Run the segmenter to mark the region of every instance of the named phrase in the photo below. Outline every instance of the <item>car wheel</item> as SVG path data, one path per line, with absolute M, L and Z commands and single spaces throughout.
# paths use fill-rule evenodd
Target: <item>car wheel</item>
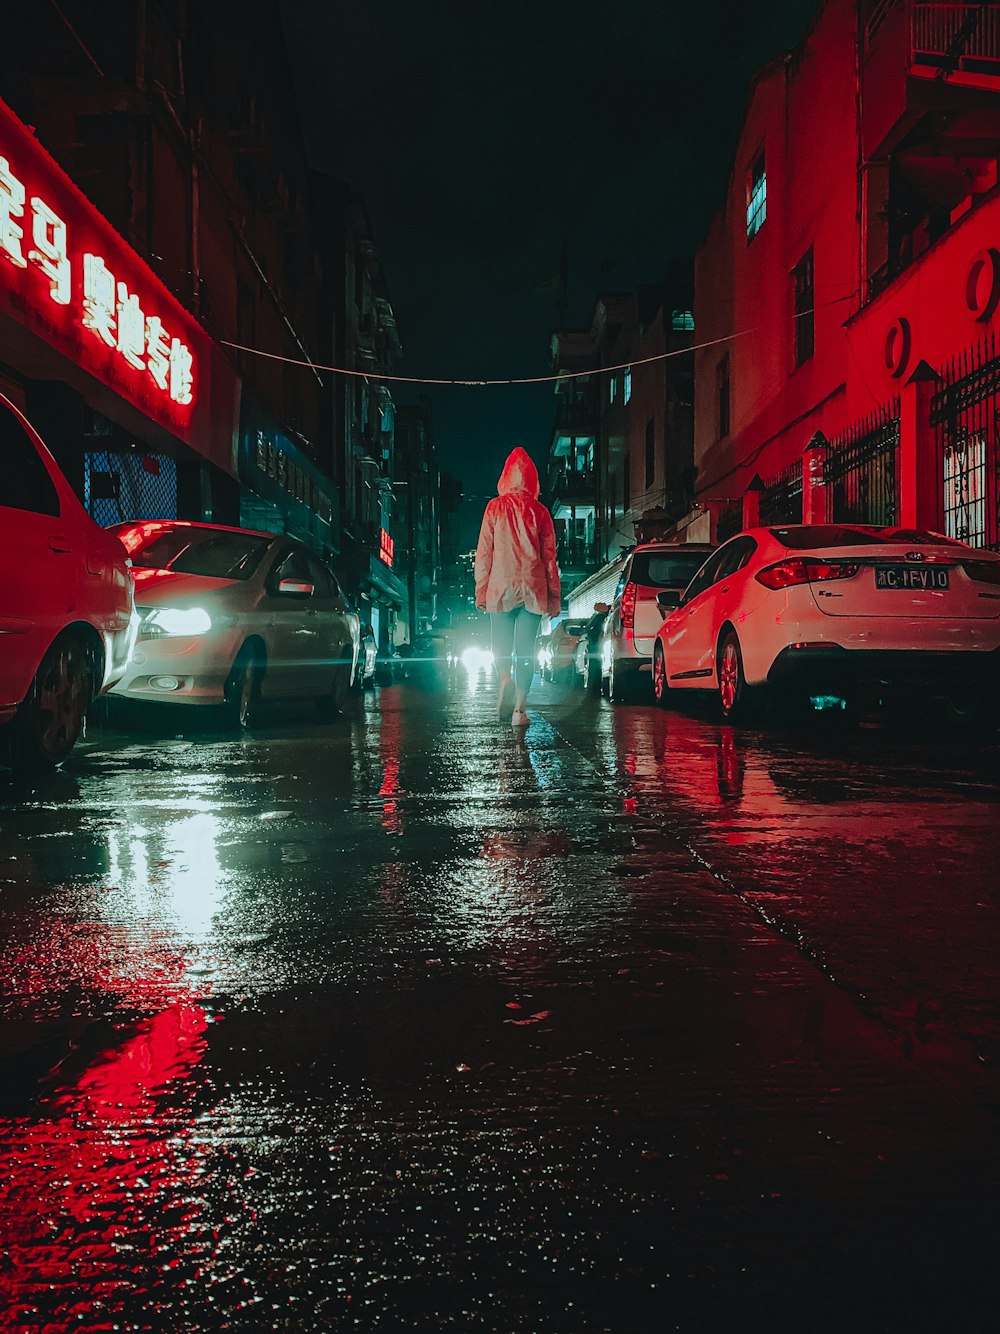
M 947 723 L 958 728 L 967 728 L 986 720 L 989 712 L 989 699 L 986 687 L 972 681 L 956 681 L 947 688 L 942 699 L 944 717 Z
M 723 719 L 727 721 L 734 721 L 745 718 L 749 709 L 749 690 L 745 678 L 739 641 L 735 631 L 729 629 L 721 639 L 718 650 L 717 667 L 720 709 Z
M 652 678 L 654 699 L 662 707 L 669 707 L 671 692 L 667 676 L 665 656 L 661 643 L 658 639 L 654 646 L 652 665 Z
M 259 701 L 263 667 L 260 658 L 251 645 L 245 644 L 238 653 L 226 684 L 224 707 L 228 723 L 235 728 L 244 729 L 250 725 L 254 711 Z
M 629 697 L 630 691 L 629 687 L 630 683 L 626 674 L 616 670 L 614 657 L 609 665 L 608 681 L 608 698 L 614 702 L 623 702 Z
M 334 664 L 331 688 L 329 694 L 316 698 L 316 704 L 321 717 L 328 718 L 335 717 L 344 711 L 350 697 L 352 688 L 351 673 L 351 646 L 342 646 Z M 360 672 L 356 671 L 355 676 L 359 676 Z
M 95 676 L 93 658 L 86 645 L 77 634 L 68 631 L 55 640 L 44 655 L 27 694 L 16 713 L 12 726 L 12 758 L 16 767 L 28 770 L 54 768 L 70 753 L 82 730 L 86 711 L 93 697 Z

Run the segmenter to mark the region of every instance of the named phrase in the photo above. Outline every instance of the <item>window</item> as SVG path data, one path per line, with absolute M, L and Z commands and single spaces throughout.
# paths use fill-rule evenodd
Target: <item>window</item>
M 617 374 L 610 376 L 609 383 L 609 403 L 613 404 L 616 400 L 617 386 Z
M 655 417 L 647 420 L 645 431 L 645 484 L 648 489 L 653 485 L 655 474 Z
M 3 490 L 0 494 L 0 506 L 55 516 L 59 515 L 60 509 L 56 488 L 33 442 L 12 412 L 0 404 L 0 455 L 3 459 L 5 472 Z
M 673 331 L 679 331 L 688 332 L 693 331 L 694 327 L 693 315 L 691 309 L 673 309 L 671 317 L 671 327 Z
M 795 321 L 795 365 L 800 366 L 814 354 L 814 310 L 815 302 L 813 250 L 811 246 L 792 271 Z
M 729 435 L 731 424 L 730 397 L 730 360 L 727 352 L 716 366 L 717 416 L 718 438 L 722 439 Z
M 754 162 L 747 181 L 747 238 L 748 244 L 762 227 L 766 217 L 766 177 L 764 152 L 762 150 Z
M 632 374 L 631 367 L 627 367 L 624 373 L 623 398 L 623 403 L 626 404 L 630 401 L 632 389 Z

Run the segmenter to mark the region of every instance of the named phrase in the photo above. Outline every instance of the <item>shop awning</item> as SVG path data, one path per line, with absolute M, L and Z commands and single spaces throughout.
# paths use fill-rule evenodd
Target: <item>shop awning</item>
M 360 581 L 362 589 L 368 591 L 374 600 L 388 601 L 401 606 L 406 600 L 406 588 L 402 582 L 385 563 L 373 557 L 370 562 L 369 572 Z

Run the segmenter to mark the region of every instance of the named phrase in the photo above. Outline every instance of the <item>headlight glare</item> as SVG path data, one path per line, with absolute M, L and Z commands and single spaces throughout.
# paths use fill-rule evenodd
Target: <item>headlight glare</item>
M 206 633 L 212 626 L 211 616 L 202 608 L 156 608 L 148 613 L 143 623 L 143 631 L 148 634 L 160 634 L 170 636 L 196 636 Z

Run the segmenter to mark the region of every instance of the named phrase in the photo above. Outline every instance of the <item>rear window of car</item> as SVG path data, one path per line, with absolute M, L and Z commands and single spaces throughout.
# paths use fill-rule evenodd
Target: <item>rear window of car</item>
M 636 552 L 633 557 L 629 580 L 637 585 L 661 588 L 684 588 L 711 553 L 705 550 L 679 551 L 673 552 Z
M 853 524 L 817 523 L 787 528 L 772 528 L 771 535 L 791 551 L 812 551 L 826 547 L 867 547 L 884 546 L 888 543 L 910 547 L 915 543 L 964 547 L 964 543 L 954 542 L 939 532 L 932 532 L 923 528 L 881 528 L 865 523 Z
M 271 542 L 266 537 L 208 529 L 195 529 L 178 527 L 158 530 L 141 539 L 135 547 L 128 543 L 130 558 L 134 567 L 157 569 L 223 579 L 244 580 L 250 578 L 258 567 Z

